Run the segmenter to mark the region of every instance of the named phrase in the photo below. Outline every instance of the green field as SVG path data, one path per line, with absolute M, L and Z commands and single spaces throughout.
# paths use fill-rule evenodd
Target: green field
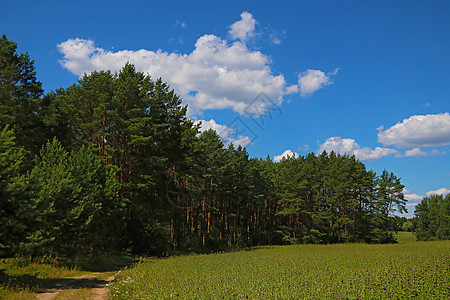
M 421 299 L 450 299 L 450 241 L 416 242 L 413 235 L 408 233 L 399 233 L 399 244 L 379 245 L 354 244 L 278 246 L 259 248 L 254 250 L 203 255 L 191 255 L 144 261 L 131 268 L 120 272 L 110 291 L 111 299 L 340 299 L 392 299 L 417 297 Z

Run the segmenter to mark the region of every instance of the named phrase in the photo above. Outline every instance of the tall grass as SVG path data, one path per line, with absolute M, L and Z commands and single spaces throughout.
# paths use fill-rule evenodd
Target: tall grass
M 120 272 L 110 291 L 112 299 L 336 299 L 340 298 L 357 299 L 381 299 L 418 297 L 424 299 L 450 299 L 450 241 L 428 242 L 416 242 L 411 234 L 399 235 L 399 244 L 381 245 L 353 244 L 276 246 L 241 252 L 201 255 L 182 256 L 139 263 L 134 267 Z
M 122 256 L 105 255 L 94 257 L 80 257 L 69 260 L 68 259 L 60 261 L 59 259 L 51 257 L 44 257 L 39 259 L 39 262 L 33 262 L 28 258 L 21 257 L 0 260 L 0 299 L 32 299 L 36 293 L 41 292 L 53 287 L 59 281 L 64 278 L 69 278 L 89 273 L 95 271 L 107 271 L 118 270 L 124 266 L 131 263 L 132 259 Z
M 85 273 L 76 267 L 70 267 L 60 266 L 53 258 L 51 263 L 45 262 L 35 263 L 26 258 L 10 258 L 0 260 L 0 299 L 30 299 L 34 293 L 41 291 L 46 288 L 52 286 L 57 279 L 62 278 L 76 276 Z

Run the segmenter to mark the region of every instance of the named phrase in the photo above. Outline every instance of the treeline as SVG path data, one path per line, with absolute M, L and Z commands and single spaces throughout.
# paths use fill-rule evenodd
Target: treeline
M 352 156 L 322 153 L 285 159 L 276 164 L 268 157 L 264 159 L 250 158 L 245 148 L 224 145 L 217 133 L 211 130 L 200 133 L 198 128 L 188 117 L 180 98 L 161 79 L 153 80 L 128 64 L 117 74 L 103 71 L 84 76 L 74 85 L 45 94 L 36 78 L 34 66 L 27 54 L 16 54 L 16 44 L 3 35 L 0 41 L 0 199 L 0 256 L 9 256 L 21 253 L 34 256 L 47 255 L 65 256 L 90 255 L 108 252 L 123 252 L 145 255 L 163 255 L 172 251 L 185 251 L 286 243 L 395 242 L 393 211 L 406 211 L 400 179 L 386 171 L 378 175 Z
M 428 197 L 424 197 L 420 203 L 419 202 L 415 208 L 415 216 L 413 220 L 414 229 L 417 240 L 427 241 L 436 240 L 446 240 L 450 239 L 450 193 L 445 196 L 441 195 L 432 195 Z

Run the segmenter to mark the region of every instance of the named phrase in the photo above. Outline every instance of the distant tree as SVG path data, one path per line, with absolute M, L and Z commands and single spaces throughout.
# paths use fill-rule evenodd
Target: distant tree
M 428 197 L 424 197 L 420 203 L 415 208 L 415 217 L 416 225 L 415 232 L 417 240 L 431 240 L 436 239 L 445 240 L 450 239 L 450 194 L 445 197 L 441 195 L 432 195 Z
M 404 222 L 401 227 L 403 231 L 409 232 L 413 231 L 414 226 L 412 222 L 408 220 L 409 221 Z
M 310 154 L 304 157 L 285 159 L 278 163 L 275 178 L 278 200 L 278 209 L 277 214 L 280 225 L 279 231 L 285 241 L 292 243 L 300 242 L 305 243 L 316 243 L 359 242 L 372 240 L 373 236 L 370 223 L 373 210 L 373 203 L 376 181 L 374 172 L 366 170 L 364 165 L 353 156 L 336 154 L 332 151 L 329 155 L 325 152 L 319 155 Z
M 406 212 L 406 201 L 403 194 L 404 185 L 402 185 L 400 179 L 394 173 L 384 170 L 382 174 L 376 180 L 377 185 L 376 192 L 375 201 L 373 201 L 373 210 L 372 217 L 373 235 L 372 242 L 384 243 L 397 242 L 393 234 L 396 229 L 396 225 L 395 218 L 393 218 L 393 214 L 396 210 L 400 213 Z
M 395 216 L 396 230 L 402 230 L 403 224 L 407 221 L 409 220 L 405 217 L 403 217 Z

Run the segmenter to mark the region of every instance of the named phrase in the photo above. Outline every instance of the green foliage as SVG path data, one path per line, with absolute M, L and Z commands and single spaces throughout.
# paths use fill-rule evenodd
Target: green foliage
M 411 220 L 410 220 L 405 217 L 403 217 L 395 216 L 395 226 L 397 231 L 401 231 L 403 226 L 405 222 L 410 221 L 411 223 Z
M 76 152 L 68 153 L 55 138 L 43 147 L 30 176 L 30 183 L 33 187 L 34 195 L 32 199 L 36 218 L 35 222 L 26 241 L 22 246 L 24 252 L 33 256 L 51 253 L 62 256 L 68 256 L 84 254 L 92 254 L 93 249 L 99 251 L 113 248 L 118 222 L 117 218 L 120 203 L 117 196 L 117 184 L 111 173 L 104 169 L 100 159 L 87 149 L 83 148 Z
M 20 173 L 25 155 L 25 149 L 16 146 L 14 133 L 7 124 L 0 133 L 0 225 L 0 257 L 10 255 L 18 250 L 19 243 L 24 237 L 26 233 L 26 225 L 32 220 L 30 212 L 30 204 L 27 200 L 26 194 L 27 186 L 26 179 Z
M 412 232 L 414 227 L 413 223 L 411 221 L 407 221 L 405 222 L 404 222 L 402 226 L 402 230 L 406 232 Z
M 134 267 L 120 272 L 110 289 L 111 299 L 299 299 L 407 299 L 411 298 L 446 299 L 450 296 L 450 241 L 427 243 L 410 241 L 411 234 L 398 237 L 401 243 L 393 245 L 344 244 L 324 245 L 300 245 L 267 247 L 246 251 L 200 255 L 181 256 L 141 262 Z
M 168 85 L 160 80 L 153 81 L 142 73 L 135 70 L 134 66 L 127 63 L 118 75 L 107 72 L 94 72 L 85 76 L 76 84 L 65 90 L 60 90 L 47 98 L 47 107 L 46 122 L 58 128 L 65 128 L 60 137 L 69 149 L 79 149 L 84 146 L 97 154 L 101 158 L 105 168 L 112 170 L 117 181 L 120 203 L 124 205 L 122 212 L 122 220 L 126 229 L 122 242 L 135 253 L 148 254 L 153 253 L 153 243 L 159 243 L 163 235 L 165 240 L 169 240 L 160 228 L 168 223 L 168 204 L 166 200 L 165 186 L 168 179 L 167 170 L 181 167 L 185 162 L 187 132 L 191 129 L 193 123 L 185 118 L 186 108 L 181 107 L 181 100 Z M 158 254 L 167 250 L 159 249 Z
M 428 197 L 424 197 L 420 203 L 415 207 L 415 233 L 418 240 L 424 240 L 422 241 L 438 239 L 441 240 L 446 240 L 450 239 L 450 193 L 446 196 L 438 195 L 432 195 Z
M 404 212 L 404 202 L 400 180 L 392 173 L 385 171 L 378 178 L 373 171 L 366 171 L 365 166 L 353 156 L 330 154 L 325 152 L 318 156 L 311 154 L 305 157 L 283 159 L 279 164 L 275 178 L 279 206 L 277 214 L 283 229 L 278 231 L 283 235 L 283 239 L 290 242 L 315 243 L 360 242 L 385 243 L 394 242 L 392 212 L 396 209 Z
M 371 242 L 380 243 L 396 242 L 393 233 L 397 228 L 395 218 L 391 217 L 393 212 L 397 211 L 401 213 L 406 211 L 406 201 L 403 194 L 404 185 L 400 184 L 400 178 L 397 178 L 394 173 L 384 170 L 382 174 L 377 179 L 376 200 L 373 204 L 373 214 L 372 223 L 374 236 L 372 237 Z
M 7 39 L 4 33 L 0 38 L 0 128 L 4 128 L 8 123 L 15 131 L 16 139 L 16 143 L 31 152 L 31 156 L 37 153 L 43 142 L 44 135 L 39 114 L 39 99 L 43 93 L 42 85 L 36 78 L 36 73 L 34 63 L 27 54 L 16 54 L 17 44 Z

